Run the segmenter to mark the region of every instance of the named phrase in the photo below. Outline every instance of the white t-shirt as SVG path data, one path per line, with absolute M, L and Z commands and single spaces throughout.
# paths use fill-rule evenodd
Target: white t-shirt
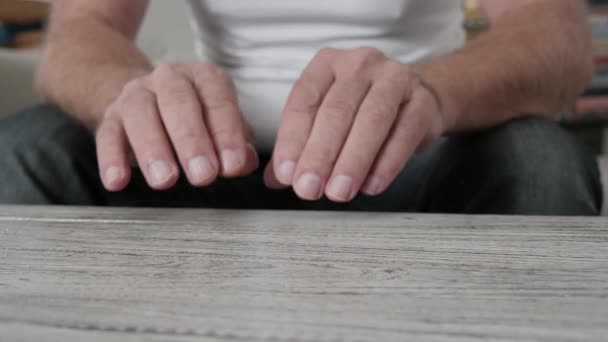
M 200 38 L 198 46 L 201 57 L 213 61 L 226 68 L 234 78 L 243 112 L 254 129 L 258 146 L 262 150 L 269 151 L 273 145 L 282 110 L 294 82 L 311 59 L 322 47 L 349 48 L 368 46 L 378 48 L 387 55 L 403 62 L 413 62 L 432 56 L 446 53 L 462 45 L 463 38 L 461 1 L 451 0 L 190 0 L 195 16 L 195 30 Z

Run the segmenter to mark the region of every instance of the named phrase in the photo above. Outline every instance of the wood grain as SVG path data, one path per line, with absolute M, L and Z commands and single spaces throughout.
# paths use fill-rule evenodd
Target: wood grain
M 600 218 L 550 218 L 435 216 L 397 214 L 127 209 L 0 207 L 0 341 L 433 341 L 608 341 L 608 220 Z

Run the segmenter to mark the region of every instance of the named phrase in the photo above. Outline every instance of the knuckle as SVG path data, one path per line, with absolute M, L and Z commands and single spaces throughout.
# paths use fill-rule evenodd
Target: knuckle
M 382 169 L 378 169 L 374 174 L 378 178 L 383 180 L 388 183 L 389 183 L 396 179 L 396 178 L 402 170 L 405 165 L 397 159 L 386 161 L 386 163 Z
M 329 58 L 333 57 L 340 52 L 339 51 L 337 48 L 325 47 L 320 49 L 317 55 L 320 58 Z
M 346 99 L 335 99 L 328 103 L 324 110 L 326 113 L 325 115 L 331 118 L 341 121 L 352 117 L 358 108 L 356 106 L 353 102 Z
M 333 166 L 332 163 L 333 159 L 329 156 L 332 156 L 332 149 L 328 147 L 318 147 L 314 153 L 309 153 L 302 158 L 303 159 L 301 168 L 303 169 L 319 171 L 325 170 L 329 171 L 329 169 Z
M 194 143 L 200 141 L 203 135 L 199 130 L 192 126 L 188 125 L 181 124 L 175 128 L 174 134 L 176 142 L 183 143 Z
M 418 121 L 414 118 L 413 120 L 411 117 L 400 117 L 395 124 L 395 129 L 404 131 L 408 131 L 412 129 L 412 127 L 415 127 L 420 125 L 415 121 Z
M 395 119 L 398 108 L 385 102 L 381 102 L 371 106 L 372 110 L 368 113 L 369 117 L 370 124 L 374 127 L 385 126 L 387 122 L 392 123 Z
M 369 47 L 360 47 L 353 50 L 352 54 L 354 61 L 357 65 L 366 66 L 377 62 L 385 58 L 385 55 L 379 50 L 375 48 Z
M 428 129 L 426 128 L 422 118 L 418 115 L 410 115 L 406 117 L 400 117 L 394 125 L 394 129 L 400 133 L 397 133 L 406 138 L 408 142 L 408 144 L 417 145 L 425 136 L 428 132 Z
M 428 147 L 438 140 L 442 136 L 442 131 L 441 124 L 437 123 L 436 117 L 429 115 L 425 115 L 420 118 L 420 125 L 419 123 L 420 128 L 423 132 L 423 139 L 422 146 Z
M 139 108 L 149 103 L 154 101 L 154 97 L 152 93 L 148 91 L 145 87 L 135 87 L 128 91 L 123 93 L 115 102 L 113 106 L 118 113 L 122 114 L 129 109 L 133 109 L 135 107 Z
M 124 95 L 115 100 L 106 110 L 104 114 L 105 121 L 115 120 L 123 120 L 124 116 L 129 110 L 132 106 L 134 96 L 134 93 L 129 93 L 128 95 Z
M 202 148 L 204 149 L 206 145 L 204 144 L 202 140 L 204 136 L 191 129 L 187 129 L 182 132 L 179 132 L 173 140 L 175 147 L 178 151 L 179 154 L 185 152 L 189 154 L 193 155 L 193 153 L 187 151 L 197 150 Z
M 164 87 L 163 92 L 168 96 L 175 99 L 185 99 L 191 97 L 192 92 L 187 82 L 180 81 L 176 81 L 169 84 Z
M 233 98 L 224 96 L 219 96 L 212 99 L 203 99 L 206 111 L 211 114 L 218 115 L 233 115 L 236 113 L 242 115 L 238 104 Z
M 98 144 L 103 141 L 107 136 L 111 135 L 112 129 L 109 123 L 109 119 L 105 119 L 99 126 L 96 131 L 95 134 L 95 140 L 96 140 Z
M 282 142 L 276 146 L 277 151 L 276 155 L 280 156 L 284 154 L 290 155 L 295 154 L 299 154 L 306 143 L 306 137 L 301 135 L 297 134 L 299 132 L 286 132 L 286 134 L 279 134 L 277 141 Z M 294 153 L 287 153 L 289 152 L 296 152 Z
M 120 106 L 121 102 L 117 99 L 111 104 L 107 108 L 104 114 L 103 119 L 104 117 L 103 122 L 104 124 L 110 120 L 111 120 L 120 116 L 120 111 L 121 113 Z
M 275 150 L 279 155 L 283 154 L 280 152 L 291 151 L 295 153 L 291 153 L 300 155 L 309 138 L 309 133 L 302 129 L 303 116 L 297 116 L 287 124 L 281 125 L 278 131 L 275 146 Z
M 164 140 L 142 136 L 136 132 L 130 132 L 127 130 L 128 141 L 132 149 L 132 151 L 137 160 L 146 161 L 153 160 L 157 159 L 157 157 L 165 155 L 163 147 Z
M 168 88 L 168 86 L 177 82 L 184 80 L 185 78 L 182 73 L 177 71 L 177 66 L 169 63 L 164 62 L 158 65 L 154 71 L 151 76 L 151 84 L 153 84 L 155 90 L 162 90 Z
M 405 78 L 409 78 L 411 75 L 411 68 L 409 65 L 405 64 L 392 60 L 386 61 L 384 66 L 385 74 L 390 77 L 396 77 L 400 79 Z
M 221 144 L 227 144 L 231 142 L 237 144 L 244 143 L 245 139 L 244 138 L 244 131 L 242 125 L 231 125 L 227 126 L 212 128 L 210 129 L 210 133 L 215 139 L 215 140 Z
M 288 111 L 307 113 L 315 113 L 321 105 L 324 97 L 323 93 L 320 88 L 311 82 L 303 81 L 298 81 L 294 88 L 295 90 L 287 106 Z
M 431 131 L 423 138 L 418 147 L 419 152 L 420 151 L 425 151 L 432 147 L 435 143 L 440 137 L 440 136 L 441 135 L 436 132 Z
M 202 79 L 229 79 L 227 72 L 224 69 L 213 63 L 207 62 L 202 62 L 194 69 L 195 77 Z
M 136 78 L 132 80 L 131 80 L 124 85 L 123 89 L 123 93 L 131 93 L 136 91 L 140 91 L 140 90 L 145 88 L 145 83 L 143 78 Z
M 210 74 L 217 73 L 221 72 L 221 68 L 219 68 L 216 64 L 208 62 L 201 62 L 201 63 L 197 65 L 197 69 L 201 72 L 209 73 Z
M 132 146 L 137 154 L 141 154 L 146 159 L 152 159 L 156 156 L 164 154 L 164 147 L 167 142 L 165 138 L 157 136 L 151 137 L 149 136 L 139 137 L 139 144 Z M 135 131 L 133 134 L 137 134 Z M 134 139 L 138 139 L 135 136 Z
M 173 74 L 176 72 L 173 64 L 166 62 L 160 62 L 162 63 L 158 64 L 155 70 L 155 74 L 157 75 L 168 74 L 166 73 Z
M 405 161 L 399 156 L 384 156 L 377 168 L 373 172 L 374 176 L 384 181 L 389 183 L 395 179 L 405 166 Z

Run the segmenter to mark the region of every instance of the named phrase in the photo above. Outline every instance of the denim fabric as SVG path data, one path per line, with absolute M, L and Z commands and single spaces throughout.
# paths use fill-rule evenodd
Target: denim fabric
M 555 123 L 535 118 L 519 119 L 489 130 L 445 138 L 428 151 L 414 156 L 387 192 L 377 197 L 359 196 L 350 204 L 336 204 L 328 201 L 306 202 L 298 199 L 291 190 L 273 191 L 263 185 L 262 168 L 250 176 L 232 180 L 221 179 L 207 188 L 194 188 L 182 177 L 177 186 L 165 193 L 149 189 L 140 172 L 134 170 L 134 179 L 127 189 L 118 193 L 109 193 L 103 189 L 98 174 L 93 136 L 61 111 L 51 106 L 41 106 L 20 112 L 0 120 L 0 203 L 32 204 L 90 205 L 262 209 L 340 210 L 490 214 L 554 215 L 598 215 L 603 201 L 598 167 L 593 155 L 572 136 Z M 268 156 L 262 156 L 262 166 L 268 161 Z

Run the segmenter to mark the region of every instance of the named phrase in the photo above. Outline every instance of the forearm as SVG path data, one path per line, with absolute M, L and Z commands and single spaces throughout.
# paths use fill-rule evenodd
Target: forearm
M 49 31 L 46 47 L 37 75 L 37 86 L 42 95 L 49 101 L 59 106 L 91 129 L 95 128 L 109 103 L 119 94 L 122 88 L 129 80 L 147 73 L 151 68 L 150 62 L 135 46 L 130 38 L 115 30 L 101 20 L 89 18 L 83 16 L 52 25 Z
M 582 6 L 574 5 L 569 8 L 557 8 L 543 4 L 535 4 L 507 13 L 494 23 L 489 31 L 455 53 L 428 61 L 416 66 L 417 71 L 435 90 L 441 101 L 449 133 L 479 129 L 493 126 L 522 115 L 536 115 L 550 117 L 571 103 L 584 89 L 592 75 L 592 67 L 590 38 L 585 22 L 585 14 Z

